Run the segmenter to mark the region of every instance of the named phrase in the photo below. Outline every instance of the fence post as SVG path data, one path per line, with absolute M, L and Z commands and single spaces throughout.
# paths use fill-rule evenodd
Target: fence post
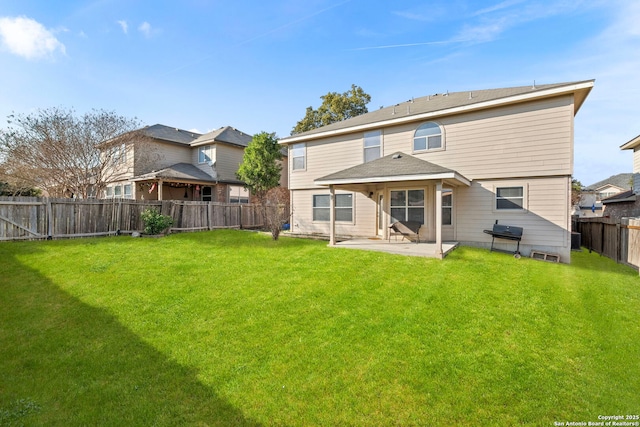
M 51 200 L 50 198 L 47 198 L 47 210 L 48 224 L 48 228 L 47 239 L 52 239 L 53 233 L 53 214 Z

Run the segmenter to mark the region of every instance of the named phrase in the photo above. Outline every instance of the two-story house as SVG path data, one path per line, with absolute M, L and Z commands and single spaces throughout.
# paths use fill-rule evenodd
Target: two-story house
M 523 227 L 521 251 L 525 256 L 533 249 L 556 253 L 564 263 L 570 260 L 570 199 L 573 162 L 574 118 L 594 85 L 594 80 L 577 82 L 436 94 L 414 99 L 280 140 L 289 150 L 289 184 L 293 214 L 291 223 L 293 233 L 326 235 L 334 245 L 337 237 L 362 237 L 387 239 L 392 222 L 412 220 L 421 223 L 420 238 L 434 243 L 435 257 L 443 257 L 442 241 L 453 241 L 468 245 L 486 247 L 491 244 L 491 236 L 482 232 L 496 223 Z M 505 249 L 512 243 L 504 242 Z
M 244 150 L 252 140 L 252 136 L 231 127 L 226 126 L 205 134 L 201 134 L 163 125 L 158 124 L 138 130 L 144 137 L 144 141 L 130 143 L 125 146 L 111 145 L 109 149 L 120 151 L 115 155 L 116 165 L 122 172 L 118 174 L 109 174 L 117 178 L 107 184 L 104 197 L 116 197 L 151 200 L 213 201 L 232 203 L 249 203 L 250 196 L 242 181 L 238 180 L 235 174 L 243 159 Z M 286 169 L 284 167 L 280 184 L 286 187 L 287 183 Z

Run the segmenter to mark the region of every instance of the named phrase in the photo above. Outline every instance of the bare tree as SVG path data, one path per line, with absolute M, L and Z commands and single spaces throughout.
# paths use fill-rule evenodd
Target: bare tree
M 96 110 L 77 116 L 74 111 L 61 108 L 39 109 L 30 115 L 12 115 L 8 117 L 8 127 L 0 131 L 0 146 L 1 178 L 8 182 L 15 182 L 42 189 L 51 196 L 60 197 L 72 196 L 83 198 L 101 194 L 106 182 L 113 181 L 125 176 L 133 171 L 133 151 L 136 144 L 143 144 L 149 139 L 140 131 L 135 130 L 141 127 L 137 119 L 129 119 L 108 111 Z
M 289 191 L 285 188 L 281 187 L 276 187 L 270 189 L 264 194 L 262 207 L 263 209 L 263 216 L 265 223 L 265 228 L 271 232 L 273 240 L 278 240 L 280 232 L 284 224 L 288 222 L 291 216 L 290 205 L 289 201 L 290 195 Z

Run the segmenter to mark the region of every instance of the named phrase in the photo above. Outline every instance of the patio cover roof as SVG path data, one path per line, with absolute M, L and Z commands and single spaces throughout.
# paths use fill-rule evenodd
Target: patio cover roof
M 457 172 L 430 162 L 419 159 L 401 152 L 397 152 L 390 155 L 327 175 L 315 180 L 315 184 L 324 186 L 346 184 L 360 184 L 405 181 L 444 180 L 452 180 L 459 184 L 470 186 L 471 181 Z
M 152 181 L 161 180 L 187 182 L 199 182 L 216 183 L 217 181 L 215 177 L 208 174 L 191 164 L 183 163 L 177 163 L 166 168 L 138 176 L 132 179 L 132 181 Z

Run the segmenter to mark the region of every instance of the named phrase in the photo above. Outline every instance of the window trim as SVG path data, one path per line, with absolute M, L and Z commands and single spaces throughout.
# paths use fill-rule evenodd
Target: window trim
M 291 171 L 293 172 L 302 171 L 306 171 L 307 165 L 306 158 L 306 154 L 307 148 L 306 143 L 302 142 L 303 143 L 296 143 L 291 145 Z M 295 168 L 295 158 L 303 158 L 303 164 L 301 168 Z M 294 153 L 297 148 L 302 149 L 302 154 L 295 156 Z
M 334 207 L 336 210 L 336 216 L 338 218 L 337 211 L 341 209 L 347 210 L 347 209 L 351 210 L 351 220 L 340 220 L 336 219 L 335 222 L 342 224 L 355 224 L 355 193 L 346 192 L 344 193 L 335 193 L 336 199 L 341 196 L 351 196 L 351 207 L 337 207 L 337 199 Z M 329 219 L 330 217 L 330 202 L 328 207 L 316 207 L 316 197 L 319 196 L 329 197 L 330 199 L 331 194 L 321 193 L 312 195 L 312 223 L 325 224 L 330 223 L 330 219 L 324 220 L 320 219 L 316 219 L 315 213 L 317 209 L 325 209 L 329 211 Z
M 413 134 L 412 143 L 412 153 L 425 153 L 430 152 L 443 151 L 446 149 L 445 138 L 445 134 L 444 127 L 441 123 L 434 121 L 427 121 L 420 124 L 415 130 Z M 431 123 L 434 124 L 439 128 L 440 132 L 440 147 L 430 149 L 428 146 L 428 136 L 426 142 L 426 148 L 422 149 L 416 149 L 415 144 L 416 137 L 416 133 L 424 126 Z
M 378 147 L 378 156 L 374 159 L 368 160 L 371 161 L 378 159 L 382 157 L 383 149 L 383 133 L 381 129 L 377 130 L 369 131 L 363 133 L 363 163 L 368 163 L 366 154 L 367 150 L 372 150 L 370 149 Z M 378 138 L 378 145 L 366 146 L 367 137 L 370 137 L 377 134 Z
M 510 212 L 516 213 L 520 213 L 528 211 L 528 184 L 502 184 L 500 185 L 495 185 L 493 189 L 493 202 L 492 211 L 495 212 L 507 213 Z M 498 208 L 498 199 L 499 201 L 498 192 L 499 189 L 504 189 L 508 188 L 522 188 L 522 208 Z M 499 199 L 507 199 L 509 198 L 502 197 Z M 520 197 L 516 197 L 518 198 L 513 199 L 520 199 Z

